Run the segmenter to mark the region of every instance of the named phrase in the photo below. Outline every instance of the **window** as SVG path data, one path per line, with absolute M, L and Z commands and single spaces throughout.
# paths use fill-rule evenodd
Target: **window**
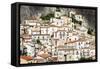
M 44 35 L 42 38 L 44 39 Z
M 62 33 L 60 31 L 60 38 L 62 38 Z
M 58 26 L 58 21 L 57 24 Z
M 80 45 L 80 42 L 77 44 Z
M 69 36 L 69 33 L 67 33 L 67 36 Z
M 62 24 L 62 21 L 61 22 Z
M 68 40 L 71 41 L 71 38 Z
M 69 56 L 70 59 L 73 57 Z
M 79 55 L 79 52 L 77 50 L 76 55 Z
M 63 31 L 62 34 L 63 38 L 65 34 Z
M 76 41 L 76 38 L 75 39 Z

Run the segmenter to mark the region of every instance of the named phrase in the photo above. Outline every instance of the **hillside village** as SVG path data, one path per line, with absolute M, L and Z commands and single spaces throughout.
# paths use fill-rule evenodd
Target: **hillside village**
M 59 8 L 57 8 L 55 12 L 44 16 L 37 16 L 27 17 L 24 21 L 24 23 L 21 23 L 20 26 L 20 53 L 21 51 L 20 58 L 20 64 L 37 63 L 53 62 L 74 61 L 90 60 L 94 60 L 95 58 L 95 32 L 91 29 L 86 27 L 86 23 L 83 16 L 81 14 L 77 14 L 75 11 L 71 11 L 67 14 L 69 15 L 62 15 Z

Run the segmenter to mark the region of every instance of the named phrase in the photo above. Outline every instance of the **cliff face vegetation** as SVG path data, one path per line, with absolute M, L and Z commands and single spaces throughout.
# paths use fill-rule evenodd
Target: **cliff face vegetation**
M 33 6 L 21 6 L 20 10 L 21 22 L 22 23 L 24 22 L 22 21 L 28 17 L 33 16 L 41 16 L 39 17 L 43 16 L 47 16 L 45 15 L 52 13 L 56 10 L 56 7 L 47 7 Z M 95 10 L 91 9 L 80 9 L 76 8 L 78 9 L 74 8 L 60 8 L 62 14 L 68 15 L 68 12 L 73 11 L 74 11 L 78 14 L 82 14 L 80 15 L 84 16 L 86 24 L 87 22 L 88 24 L 87 25 L 91 26 L 90 27 L 90 28 L 95 29 L 95 19 L 96 21 L 95 17 L 96 13 L 95 15 Z

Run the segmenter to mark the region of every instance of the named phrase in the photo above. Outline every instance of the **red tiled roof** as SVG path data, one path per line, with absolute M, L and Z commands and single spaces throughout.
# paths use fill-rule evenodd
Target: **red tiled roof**
M 50 57 L 50 54 L 45 53 L 38 55 L 43 58 L 47 58 Z
M 26 38 L 31 39 L 32 37 L 32 35 L 25 34 L 21 36 L 23 37 L 21 38 Z
M 21 56 L 19 57 L 28 61 L 34 59 L 30 56 Z

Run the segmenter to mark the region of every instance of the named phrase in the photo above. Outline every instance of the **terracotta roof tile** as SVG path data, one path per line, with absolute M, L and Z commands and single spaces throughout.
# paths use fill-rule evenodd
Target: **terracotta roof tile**
M 30 56 L 20 56 L 21 59 L 24 59 L 28 61 L 34 59 Z

